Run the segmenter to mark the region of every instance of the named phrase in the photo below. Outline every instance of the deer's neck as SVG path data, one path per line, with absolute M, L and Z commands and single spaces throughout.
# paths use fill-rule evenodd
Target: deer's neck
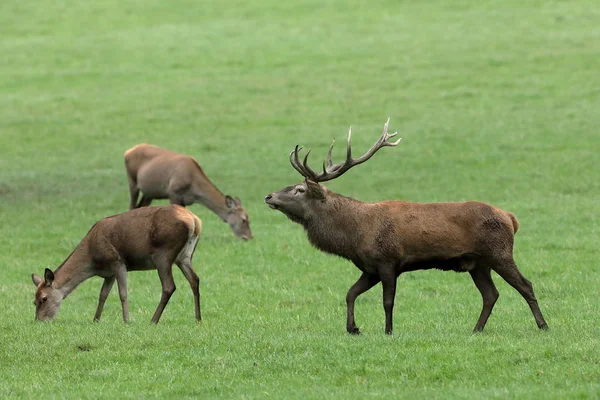
M 203 173 L 195 181 L 195 194 L 196 201 L 202 204 L 220 217 L 224 221 L 226 221 L 229 213 L 229 209 L 226 204 L 226 197 Z
M 79 284 L 95 275 L 96 274 L 92 267 L 91 258 L 88 253 L 88 246 L 84 239 L 54 273 L 55 277 L 53 286 L 63 294 L 63 298 L 66 298 Z
M 356 260 L 356 253 L 362 239 L 362 233 L 365 229 L 365 224 L 369 224 L 367 210 L 368 204 L 350 198 L 335 194 L 330 194 L 326 200 L 312 216 L 303 223 L 308 235 L 309 241 L 320 250 L 352 260 Z

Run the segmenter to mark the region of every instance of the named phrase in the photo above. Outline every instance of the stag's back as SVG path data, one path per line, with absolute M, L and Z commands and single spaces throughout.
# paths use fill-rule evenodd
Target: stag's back
M 373 226 L 374 241 L 391 245 L 397 243 L 401 248 L 396 250 L 403 254 L 419 257 L 453 257 L 468 253 L 489 253 L 491 244 L 501 242 L 512 245 L 513 236 L 519 226 L 513 214 L 482 202 L 417 203 L 398 201 L 376 203 L 372 219 L 379 222 Z

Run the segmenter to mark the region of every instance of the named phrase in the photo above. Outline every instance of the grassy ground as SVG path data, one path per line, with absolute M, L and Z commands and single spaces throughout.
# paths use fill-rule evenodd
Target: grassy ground
M 358 1 L 256 2 L 115 1 L 7 2 L 0 3 L 0 308 L 0 397 L 112 398 L 116 397 L 319 398 L 403 397 L 413 398 L 592 398 L 600 396 L 600 376 L 598 243 L 600 120 L 600 7 L 592 2 Z M 514 257 L 533 284 L 551 330 L 539 332 L 524 300 L 496 275 L 500 297 L 484 334 L 470 335 L 481 308 L 481 298 L 468 275 L 427 271 L 400 277 L 395 312 L 395 336 L 385 337 L 380 285 L 357 301 L 357 322 L 364 334 L 354 338 L 345 333 L 345 292 L 360 274 L 350 263 L 312 250 L 301 228 L 263 205 L 264 195 L 301 180 L 286 159 L 296 143 L 312 146 L 315 159 L 323 157 L 332 136 L 343 137 L 351 124 L 357 153 L 376 140 L 388 115 L 405 140 L 398 148 L 382 150 L 374 159 L 329 185 L 330 189 L 367 201 L 398 199 L 421 201 L 481 199 L 513 212 L 521 219 Z M 111 293 L 101 324 L 92 324 L 101 279 L 84 282 L 66 301 L 53 324 L 34 323 L 32 273 L 58 266 L 98 218 L 127 210 L 128 198 L 122 151 L 142 141 L 195 155 L 223 192 L 241 197 L 251 217 L 255 240 L 244 244 L 216 216 L 197 205 L 191 209 L 203 219 L 205 228 L 194 262 L 201 279 L 203 323 L 194 323 L 191 291 L 178 270 L 175 275 L 178 288 L 157 327 L 148 324 L 160 297 L 160 283 L 155 272 L 130 273 L 129 296 L 132 324 L 122 325 L 118 295 Z

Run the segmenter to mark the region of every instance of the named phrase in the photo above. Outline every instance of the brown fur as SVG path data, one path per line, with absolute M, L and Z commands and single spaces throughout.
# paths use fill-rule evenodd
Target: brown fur
M 130 209 L 142 207 L 150 205 L 153 199 L 169 199 L 171 204 L 177 204 L 185 207 L 194 203 L 201 203 L 219 216 L 222 220 L 228 223 L 235 234 L 242 239 L 247 240 L 252 238 L 248 216 L 243 207 L 239 198 L 224 195 L 208 178 L 198 163 L 194 158 L 151 145 L 145 144 L 138 144 L 125 152 L 124 157 L 130 192 Z M 138 204 L 140 190 L 143 195 Z
M 195 224 L 194 225 L 194 234 L 195 236 L 199 236 L 200 233 L 202 228 L 202 224 L 200 219 L 197 216 L 193 215 Z
M 470 273 L 483 298 L 483 309 L 474 330 L 479 331 L 483 329 L 498 295 L 497 291 L 491 279 L 490 270 L 494 270 L 516 289 L 527 301 L 540 328 L 547 327 L 540 311 L 530 282 L 522 276 L 513 260 L 513 239 L 519 225 L 513 214 L 487 204 L 473 201 L 454 203 L 415 203 L 403 201 L 386 201 L 374 203 L 365 203 L 335 193 L 318 183 L 307 180 L 303 183 L 285 188 L 266 197 L 267 204 L 283 213 L 293 221 L 302 224 L 307 232 L 309 241 L 320 250 L 343 257 L 353 262 L 364 274 L 349 291 L 347 297 L 348 312 L 347 329 L 349 333 L 359 333 L 354 321 L 354 302 L 357 296 L 381 281 L 383 286 L 386 317 L 386 333 L 392 333 L 392 315 L 397 277 L 404 272 L 425 269 L 436 269 Z
M 199 279 L 193 270 L 191 262 L 201 229 L 201 220 L 189 211 L 177 205 L 160 207 L 144 208 L 134 210 L 102 219 L 93 226 L 75 249 L 56 271 L 46 270 L 44 278 L 32 274 L 32 279 L 37 288 L 35 296 L 36 312 L 36 319 L 45 320 L 52 319 L 57 312 L 63 299 L 82 282 L 94 276 L 102 276 L 105 280 L 101 292 L 95 320 L 100 320 L 105 301 L 116 279 L 123 308 L 123 317 L 125 322 L 129 321 L 127 297 L 127 271 L 158 269 L 163 291 L 161 301 L 151 321 L 157 323 L 170 297 L 175 290 L 171 269 L 173 263 L 177 264 L 188 280 L 194 293 L 196 318 L 200 321 L 199 288 Z
M 333 142 L 330 147 L 321 172 L 317 172 L 308 165 L 309 150 L 300 162 L 299 145 L 289 155 L 290 165 L 305 178 L 305 183 L 288 187 L 266 196 L 265 200 L 271 208 L 278 209 L 293 221 L 303 225 L 312 244 L 319 249 L 351 260 L 363 273 L 347 294 L 347 330 L 351 333 L 358 333 L 354 318 L 354 304 L 357 297 L 381 281 L 383 288 L 383 302 L 386 318 L 385 333 L 391 334 L 397 278 L 403 272 L 432 268 L 469 273 L 482 296 L 483 307 L 474 331 L 482 331 L 499 294 L 490 276 L 492 268 L 524 296 L 529 305 L 539 328 L 548 328 L 536 300 L 531 283 L 520 273 L 513 259 L 513 241 L 519 225 L 513 214 L 481 202 L 443 203 L 414 203 L 402 201 L 386 201 L 374 203 L 365 203 L 333 193 L 319 183 L 337 178 L 350 169 L 367 161 L 381 148 L 397 146 L 402 140 L 391 141 L 398 133 L 388 134 L 389 117 L 380 137 L 370 149 L 360 157 L 353 158 L 351 148 L 351 129 L 348 134 L 346 158 L 343 163 L 334 164 L 332 158 Z

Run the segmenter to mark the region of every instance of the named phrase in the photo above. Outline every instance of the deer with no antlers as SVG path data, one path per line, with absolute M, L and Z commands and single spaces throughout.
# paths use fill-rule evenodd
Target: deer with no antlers
M 279 210 L 291 220 L 303 226 L 312 245 L 321 250 L 350 260 L 363 273 L 347 293 L 347 332 L 354 334 L 360 333 L 354 319 L 354 305 L 357 297 L 380 282 L 383 288 L 383 305 L 385 313 L 385 333 L 391 335 L 393 328 L 392 316 L 398 276 L 404 272 L 434 268 L 446 271 L 469 272 L 483 299 L 483 308 L 473 331 L 482 331 L 499 296 L 491 276 L 492 269 L 521 294 L 527 302 L 539 328 L 546 329 L 547 325 L 542 315 L 531 284 L 520 272 L 513 258 L 513 243 L 519 224 L 514 214 L 482 202 L 417 203 L 404 201 L 388 201 L 365 203 L 335 193 L 319 183 L 339 177 L 351 168 L 368 160 L 381 148 L 397 146 L 401 140 L 389 141 L 398 133 L 388 134 L 389 118 L 379 139 L 361 158 L 352 158 L 350 129 L 348 137 L 346 160 L 338 165 L 332 162 L 333 141 L 321 172 L 314 171 L 307 163 L 310 149 L 301 163 L 298 155 L 302 147 L 296 146 L 290 155 L 290 163 L 305 179 L 303 183 L 290 186 L 266 196 L 265 201 L 273 209 Z
M 171 204 L 177 204 L 184 207 L 196 203 L 204 205 L 228 224 L 236 236 L 244 240 L 253 239 L 248 215 L 243 207 L 240 199 L 225 195 L 210 181 L 197 161 L 192 157 L 177 153 L 148 144 L 139 144 L 125 151 L 124 158 L 130 192 L 130 209 L 149 206 L 154 199 L 169 199 Z M 141 190 L 142 198 L 137 202 Z
M 36 320 L 52 320 L 58 311 L 63 300 L 82 282 L 94 276 L 100 276 L 104 279 L 94 320 L 99 321 L 107 298 L 116 279 L 122 308 L 124 322 L 129 322 L 129 311 L 127 297 L 127 271 L 157 269 L 163 290 L 161 299 L 152 319 L 152 323 L 158 323 L 163 311 L 175 289 L 172 271 L 172 263 L 176 264 L 189 282 L 193 293 L 196 320 L 201 320 L 200 307 L 199 279 L 192 266 L 192 259 L 202 227 L 200 219 L 188 210 L 177 205 L 159 207 L 143 208 L 101 219 L 93 226 L 75 249 L 55 272 L 46 268 L 44 278 L 32 273 L 32 280 L 37 289 L 35 294 Z

